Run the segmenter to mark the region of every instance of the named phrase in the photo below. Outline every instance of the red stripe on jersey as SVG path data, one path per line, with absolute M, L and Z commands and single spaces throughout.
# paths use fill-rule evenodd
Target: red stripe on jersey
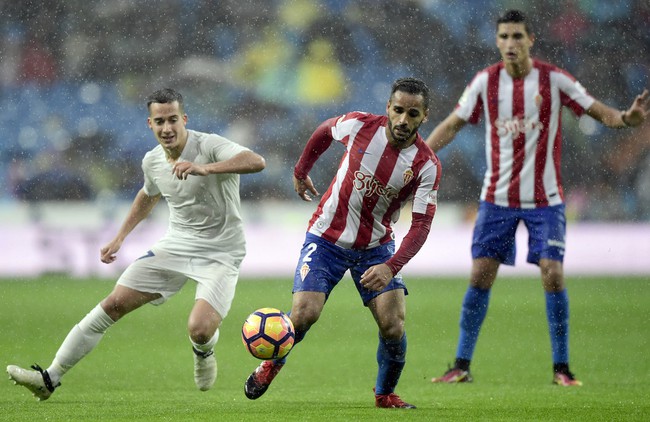
M 345 229 L 349 209 L 347 204 L 344 201 L 338 200 L 337 207 L 330 225 L 323 235 L 324 238 L 333 242 L 336 242 Z M 349 198 L 354 187 L 354 178 L 345 178 L 341 183 L 341 187 L 337 197 L 341 198 Z M 356 166 L 349 169 L 348 171 L 353 173 L 358 170 L 361 162 L 355 162 Z M 331 192 L 333 187 L 337 182 L 337 177 L 335 177 L 328 189 L 331 197 Z M 312 222 L 310 222 L 310 226 L 316 220 L 312 217 Z M 327 198 L 323 198 L 322 203 L 325 203 Z M 351 167 L 354 163 L 350 163 Z
M 499 78 L 500 72 L 503 66 L 500 64 L 488 68 L 487 96 L 487 106 L 491 128 L 490 131 L 491 155 L 491 172 L 490 183 L 486 193 L 486 201 L 494 203 L 495 199 L 494 194 L 499 176 L 500 166 L 499 167 L 500 145 L 500 140 L 495 122 L 499 117 L 498 108 Z
M 553 164 L 556 177 L 558 194 L 559 194 L 562 201 L 564 203 L 564 197 L 562 180 L 561 173 L 561 163 L 562 141 L 562 133 L 560 129 L 558 129 L 553 143 L 553 150 L 552 154 L 553 160 Z M 558 128 L 561 128 L 562 124 L 562 116 L 561 112 L 558 116 Z M 584 109 L 580 107 L 580 111 L 576 114 L 581 115 L 584 113 Z M 562 92 L 560 96 L 566 95 Z
M 561 171 L 561 161 L 562 139 L 561 132 L 557 131 L 555 140 L 554 141 L 554 147 L 552 155 L 553 157 L 553 162 L 555 170 L 557 183 L 558 193 L 563 203 L 564 201 L 563 186 L 562 182 Z M 559 124 L 561 125 L 561 116 L 560 120 Z
M 523 168 L 526 153 L 525 148 L 526 135 L 524 130 L 518 130 L 513 136 L 512 142 L 513 144 L 513 160 L 509 186 L 508 187 L 508 202 L 510 207 L 520 207 L 520 192 L 521 172 Z M 514 120 L 525 122 L 524 78 L 513 79 L 512 117 Z
M 549 138 L 551 122 L 551 92 L 550 71 L 551 69 L 547 66 L 540 64 L 538 68 L 539 72 L 539 79 L 538 83 L 539 89 L 539 94 L 542 100 L 539 106 L 539 120 L 542 127 L 537 144 L 536 151 L 534 169 L 534 199 L 536 206 L 548 206 L 548 200 L 544 183 L 544 173 L 549 145 Z M 560 144 L 557 139 L 553 144 L 556 150 L 560 148 Z M 554 163 L 557 167 L 558 162 L 555 162 L 558 157 L 554 157 Z M 555 174 L 559 176 L 559 166 Z M 561 122 L 558 126 L 561 127 Z

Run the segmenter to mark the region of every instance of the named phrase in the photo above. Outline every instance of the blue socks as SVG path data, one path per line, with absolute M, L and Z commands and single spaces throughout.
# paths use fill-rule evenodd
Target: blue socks
M 464 298 L 460 321 L 460 336 L 457 350 L 456 359 L 471 361 L 481 327 L 487 313 L 490 291 L 473 287 L 469 287 Z M 569 307 L 568 295 L 566 289 L 560 292 L 545 292 L 547 317 L 551 342 L 553 364 L 562 363 L 568 363 Z
M 546 310 L 549 328 L 551 343 L 553 364 L 569 363 L 568 348 L 569 322 L 569 303 L 566 289 L 560 292 L 545 292 L 546 302 Z
M 295 327 L 294 326 L 295 333 L 294 331 L 295 336 L 294 341 L 294 347 L 301 341 L 302 341 L 305 336 L 307 333 L 307 331 L 300 331 L 295 329 Z M 283 358 L 274 360 L 276 364 L 284 365 L 288 356 L 288 355 L 284 357 Z M 291 313 L 290 311 L 286 314 L 290 317 Z
M 481 327 L 487 313 L 490 294 L 490 289 L 485 290 L 470 286 L 467 291 L 465 296 L 463 302 L 460 320 L 460 335 L 457 349 L 456 358 L 471 361 Z
M 406 333 L 400 340 L 396 341 L 387 340 L 379 335 L 379 342 L 377 352 L 377 360 L 379 368 L 375 388 L 375 394 L 382 395 L 393 393 L 400 377 L 403 368 L 405 364 L 405 358 L 407 346 Z

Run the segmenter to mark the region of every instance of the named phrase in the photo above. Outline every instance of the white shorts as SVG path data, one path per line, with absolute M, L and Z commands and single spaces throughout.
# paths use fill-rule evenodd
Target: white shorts
M 161 294 L 162 298 L 149 302 L 154 305 L 160 305 L 179 291 L 189 279 L 196 281 L 197 285 L 195 299 L 205 299 L 218 313 L 224 320 L 230 309 L 234 296 L 239 274 L 239 266 L 202 257 L 172 254 L 168 252 L 154 249 L 128 266 L 117 281 L 118 284 L 143 292 Z

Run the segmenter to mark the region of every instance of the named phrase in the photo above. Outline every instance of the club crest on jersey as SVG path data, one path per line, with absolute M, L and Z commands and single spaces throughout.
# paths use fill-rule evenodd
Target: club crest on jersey
M 371 175 L 367 175 L 360 171 L 355 171 L 354 186 L 356 190 L 363 192 L 364 197 L 370 197 L 374 195 L 378 195 L 390 200 L 397 198 L 397 193 L 382 184 L 375 178 Z
M 535 103 L 537 108 L 539 109 L 543 101 L 543 97 L 538 93 L 537 94 L 534 98 Z
M 403 181 L 405 185 L 409 183 L 413 180 L 414 174 L 413 170 L 410 168 L 409 168 L 405 170 L 403 174 Z
M 309 266 L 307 263 L 303 263 L 303 264 L 300 269 L 300 276 L 302 281 L 304 281 L 305 278 L 310 271 L 310 267 Z

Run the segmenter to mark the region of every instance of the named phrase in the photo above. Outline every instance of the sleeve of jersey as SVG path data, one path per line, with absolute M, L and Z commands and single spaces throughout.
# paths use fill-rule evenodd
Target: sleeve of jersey
M 483 104 L 480 95 L 487 78 L 487 74 L 484 72 L 479 72 L 465 89 L 458 102 L 455 108 L 456 115 L 463 120 L 472 124 L 476 124 L 479 120 L 483 109 Z
M 583 115 L 585 111 L 589 109 L 594 104 L 595 100 L 586 90 L 582 85 L 569 74 L 563 71 L 559 71 L 551 74 L 551 78 L 556 81 L 560 89 L 560 98 L 563 105 L 569 107 L 578 117 Z
M 434 158 L 425 172 L 415 194 L 413 205 L 412 220 L 411 225 L 407 234 L 403 239 L 399 248 L 393 256 L 386 263 L 389 267 L 394 275 L 398 273 L 419 251 L 428 237 L 437 206 L 437 196 L 442 170 L 440 162 L 434 155 Z
M 157 186 L 153 180 L 149 175 L 148 171 L 149 165 L 149 157 L 145 155 L 145 158 L 143 158 L 141 167 L 143 171 L 144 177 L 144 182 L 143 189 L 145 193 L 149 196 L 155 196 L 161 193 Z
M 336 118 L 332 118 L 327 120 L 320 124 L 311 136 L 304 148 L 302 153 L 297 163 L 294 168 L 294 176 L 300 180 L 305 179 L 317 160 L 330 146 L 333 140 L 332 131 L 331 133 L 332 128 L 336 123 Z
M 398 273 L 417 253 L 421 248 L 426 240 L 430 230 L 431 224 L 433 219 L 433 215 L 413 213 L 413 219 L 409 231 L 403 239 L 399 249 L 386 263 L 394 275 Z

